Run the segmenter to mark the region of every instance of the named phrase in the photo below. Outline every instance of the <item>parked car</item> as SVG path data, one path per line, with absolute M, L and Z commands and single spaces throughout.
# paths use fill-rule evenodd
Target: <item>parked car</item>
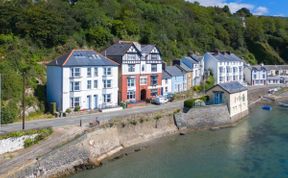
M 272 94 L 280 90 L 282 88 L 276 87 L 278 88 L 273 88 L 268 90 L 268 93 L 271 94 Z
M 168 99 L 169 102 L 172 102 L 174 99 L 175 95 L 172 93 L 167 93 L 169 94 L 165 95 L 165 98 Z
M 168 99 L 162 96 L 158 96 L 158 97 L 153 98 L 151 102 L 151 103 L 159 105 L 166 103 L 169 101 Z

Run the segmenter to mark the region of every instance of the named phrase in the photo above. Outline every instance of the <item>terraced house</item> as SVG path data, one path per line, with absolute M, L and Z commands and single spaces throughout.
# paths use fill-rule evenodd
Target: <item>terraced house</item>
M 243 60 L 234 54 L 230 52 L 223 52 L 215 51 L 213 52 L 207 52 L 204 56 L 205 70 L 211 70 L 213 74 L 215 81 L 216 84 L 237 81 L 241 83 L 243 83 L 244 74 L 243 73 L 244 68 L 244 64 Z
M 267 69 L 263 66 L 265 65 L 256 65 L 250 66 L 252 65 L 245 65 L 244 70 L 244 77 L 246 82 L 250 85 L 266 85 L 267 83 Z
M 146 100 L 158 95 L 161 95 L 162 81 L 162 60 L 160 52 L 158 48 L 154 45 L 149 44 L 147 45 L 142 45 L 136 42 L 126 41 L 119 41 L 106 49 L 102 54 L 108 57 L 116 62 L 120 65 L 119 72 L 119 100 L 122 102 L 135 103 Z
M 80 107 L 81 110 L 85 110 L 100 109 L 114 107 L 118 105 L 118 64 L 115 62 L 92 50 L 83 50 L 75 49 L 51 62 L 47 66 L 47 96 L 48 102 L 56 102 L 57 111 L 65 112 L 69 108 Z

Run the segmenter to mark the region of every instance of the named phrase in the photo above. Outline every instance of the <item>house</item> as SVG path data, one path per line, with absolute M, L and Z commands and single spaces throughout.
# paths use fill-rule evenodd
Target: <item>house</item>
M 267 70 L 267 84 L 283 84 L 281 83 L 287 84 L 288 82 L 288 65 L 265 65 L 265 67 Z
M 57 111 L 64 112 L 70 108 L 80 107 L 81 110 L 103 109 L 104 108 L 118 106 L 118 64 L 115 62 L 92 50 L 87 50 L 75 49 L 47 64 L 47 96 L 48 102 L 56 102 Z
M 212 104 L 226 104 L 228 108 L 230 115 L 231 118 L 240 118 L 248 114 L 248 103 L 247 88 L 238 82 L 230 82 L 226 83 L 220 83 L 216 85 L 207 91 L 207 95 L 208 95 Z
M 260 65 L 254 65 L 252 66 L 248 65 L 244 65 L 244 78 L 246 82 L 250 85 L 266 85 L 267 83 L 267 71 L 266 67 L 262 64 Z
M 185 72 L 180 69 L 179 67 L 175 66 L 167 66 L 165 69 L 165 70 L 171 77 L 171 81 L 172 85 L 171 90 L 172 93 L 177 93 L 185 91 L 187 91 L 187 80 Z
M 191 55 L 184 57 L 180 60 L 181 62 L 180 66 L 185 66 L 191 69 L 192 69 L 192 86 L 200 85 L 204 74 L 204 60 L 203 56 L 199 56 L 194 54 L 191 54 Z
M 147 45 L 142 45 L 136 42 L 124 41 L 119 41 L 106 49 L 106 50 L 102 52 L 103 55 L 108 57 L 119 64 L 119 99 L 123 102 L 134 103 L 146 100 L 161 94 L 162 82 L 162 61 L 161 54 L 158 48 L 154 45 L 149 44 Z
M 164 69 L 162 72 L 162 82 L 161 95 L 164 96 L 169 95 L 167 94 L 172 93 L 172 78 Z
M 215 81 L 216 84 L 225 83 L 234 81 L 238 81 L 243 84 L 243 72 L 244 64 L 242 60 L 234 54 L 230 52 L 222 52 L 216 51 L 214 52 L 207 52 L 204 56 L 205 70 L 211 70 L 213 74 Z
M 180 60 L 174 60 L 173 63 L 173 65 L 177 67 L 185 74 L 185 78 L 187 79 L 187 87 L 186 85 L 187 90 L 191 89 L 193 87 L 192 83 L 193 85 L 193 70 L 184 64 L 181 64 Z

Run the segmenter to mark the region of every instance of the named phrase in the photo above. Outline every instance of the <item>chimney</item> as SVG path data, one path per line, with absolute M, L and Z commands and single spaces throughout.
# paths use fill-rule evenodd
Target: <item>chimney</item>
M 192 56 L 193 55 L 193 51 L 189 51 L 187 54 L 188 56 Z
M 165 70 L 166 69 L 166 65 L 168 65 L 164 62 L 162 62 L 162 69 Z
M 180 65 L 180 60 L 176 59 L 175 61 L 174 59 L 172 64 L 175 65 Z
M 226 51 L 227 54 L 231 55 L 231 52 L 230 51 Z

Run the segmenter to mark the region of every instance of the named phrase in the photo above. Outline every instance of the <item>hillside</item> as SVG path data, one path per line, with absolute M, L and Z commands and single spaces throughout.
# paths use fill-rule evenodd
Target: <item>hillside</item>
M 11 1 L 0 1 L 0 70 L 3 80 L 3 114 L 4 122 L 12 122 L 19 114 L 19 105 L 22 91 L 22 74 L 27 80 L 26 88 L 32 89 L 27 92 L 27 106 L 39 105 L 38 111 L 43 112 L 45 108 L 45 63 L 52 60 L 57 56 L 66 52 L 70 49 L 79 47 L 84 48 L 93 48 L 100 51 L 119 39 L 138 41 L 142 43 L 155 43 L 161 50 L 164 60 L 168 62 L 184 55 L 191 51 L 201 53 L 214 49 L 227 50 L 234 52 L 252 64 L 264 62 L 266 64 L 283 64 L 288 62 L 288 19 L 284 18 L 252 16 L 247 10 L 243 9 L 234 14 L 230 13 L 229 8 L 205 8 L 196 3 L 192 4 L 181 0 L 79 0 L 75 3 L 64 0 L 13 0 Z M 245 16 L 246 29 L 240 16 Z

